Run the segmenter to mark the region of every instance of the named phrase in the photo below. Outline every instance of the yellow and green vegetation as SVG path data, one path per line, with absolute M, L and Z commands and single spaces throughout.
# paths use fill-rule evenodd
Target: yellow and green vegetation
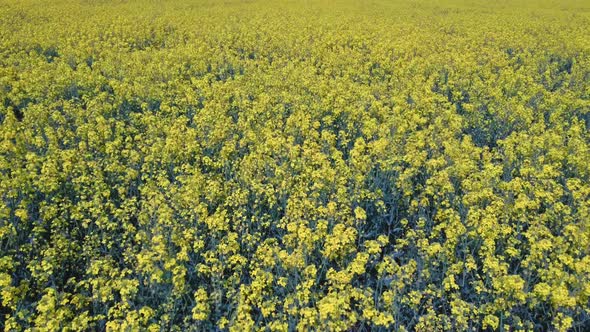
M 420 331 L 589 331 L 590 315 L 590 1 L 379 0 L 369 1 L 149 1 L 96 1 L 0 0 L 0 327 L 7 331 L 211 331 L 364 331 L 375 330 Z

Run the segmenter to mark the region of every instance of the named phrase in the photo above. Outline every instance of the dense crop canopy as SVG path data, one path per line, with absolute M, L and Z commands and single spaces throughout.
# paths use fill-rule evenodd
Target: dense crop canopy
M 444 330 L 565 331 L 590 329 L 590 7 L 589 1 L 240 1 L 96 1 L 0 0 L 0 327 L 7 331 L 168 330 L 293 331 Z

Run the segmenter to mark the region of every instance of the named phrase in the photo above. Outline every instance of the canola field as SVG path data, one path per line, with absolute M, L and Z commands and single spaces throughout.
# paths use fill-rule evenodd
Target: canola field
M 300 1 L 0 0 L 0 330 L 18 331 L 590 331 L 590 1 L 377 0 Z

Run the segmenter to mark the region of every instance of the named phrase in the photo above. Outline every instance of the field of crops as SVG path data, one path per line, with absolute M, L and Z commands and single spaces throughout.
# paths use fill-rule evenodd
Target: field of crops
M 371 1 L 188 1 L 0 0 L 0 329 L 7 331 L 381 331 L 590 331 L 590 1 L 377 0 Z

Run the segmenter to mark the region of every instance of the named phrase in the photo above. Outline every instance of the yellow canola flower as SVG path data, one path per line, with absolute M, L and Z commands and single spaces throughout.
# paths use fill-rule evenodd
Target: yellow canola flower
M 588 0 L 490 2 L 481 0 L 400 1 L 227 1 L 187 0 L 85 1 L 3 0 L 0 9 L 0 295 L 1 324 L 7 331 L 213 331 L 329 331 L 384 330 L 407 331 L 490 330 L 529 331 L 541 328 L 559 331 L 586 329 L 590 291 L 590 114 Z

